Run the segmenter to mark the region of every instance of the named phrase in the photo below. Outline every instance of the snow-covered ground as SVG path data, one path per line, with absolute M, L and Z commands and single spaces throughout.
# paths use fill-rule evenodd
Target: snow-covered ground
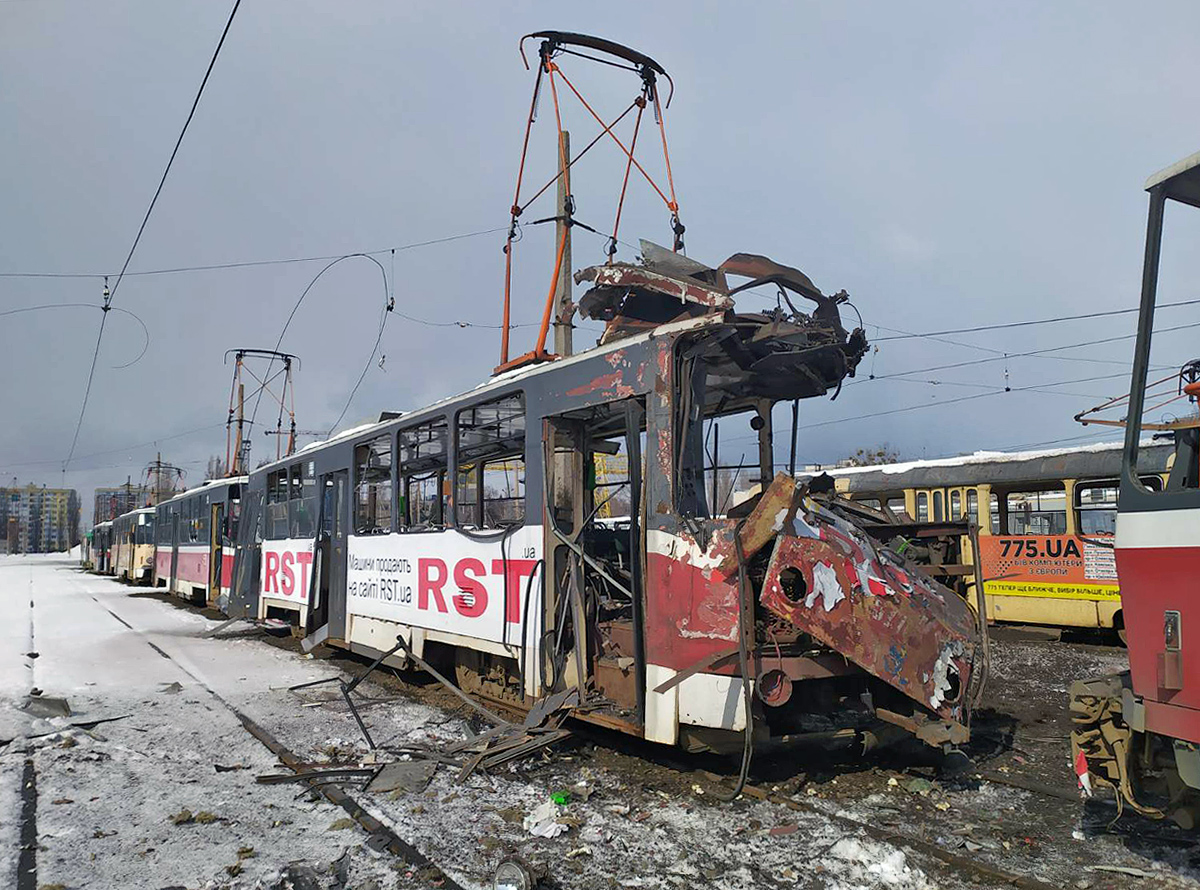
M 266 890 L 445 886 L 440 875 L 368 848 L 368 835 L 342 810 L 294 785 L 257 785 L 256 775 L 287 771 L 238 722 L 233 709 L 248 715 L 304 760 L 349 762 L 368 753 L 364 742 L 332 686 L 289 692 L 290 685 L 336 675 L 336 662 L 308 659 L 252 637 L 205 636 L 217 623 L 109 579 L 83 573 L 61 554 L 56 557 L 0 557 L 0 887 L 17 886 L 21 772 L 28 757 L 36 764 L 38 850 L 35 888 L 262 888 Z M 821 812 L 796 812 L 753 799 L 721 804 L 683 774 L 621 767 L 579 749 L 456 782 L 456 770 L 443 767 L 423 793 L 374 794 L 348 786 L 355 799 L 464 888 L 488 887 L 496 861 L 511 851 L 546 866 L 558 887 L 736 888 L 777 887 L 913 890 L 973 886 L 969 878 L 906 848 L 874 840 Z M 465 737 L 463 713 L 443 710 L 420 696 L 368 681 L 359 690 L 376 702 L 362 711 L 377 741 L 438 741 Z M 573 797 L 558 815 L 565 830 L 555 838 L 531 837 L 524 818 L 564 789 Z M 71 702 L 72 717 L 46 719 L 21 711 L 33 686 Z M 69 723 L 111 718 L 88 731 Z

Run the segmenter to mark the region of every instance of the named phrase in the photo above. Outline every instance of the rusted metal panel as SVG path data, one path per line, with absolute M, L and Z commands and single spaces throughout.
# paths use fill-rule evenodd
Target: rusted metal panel
M 712 310 L 721 311 L 732 309 L 734 304 L 728 294 L 695 280 L 682 279 L 652 271 L 643 266 L 621 263 L 588 267 L 575 274 L 575 283 L 592 282 L 598 287 L 623 288 L 642 288 L 674 297 L 682 303 L 694 303 Z
M 743 552 L 746 557 L 751 557 L 775 538 L 784 527 L 785 522 L 795 514 L 798 489 L 793 479 L 780 472 L 775 477 L 744 522 L 739 533 Z M 736 561 L 736 552 L 732 556 Z
M 966 603 L 959 596 L 926 578 L 915 565 L 873 544 L 868 535 L 811 502 L 790 517 L 790 527 L 777 538 L 760 594 L 763 606 L 935 713 L 950 720 L 964 723 L 968 716 L 963 707 L 974 664 L 978 632 Z

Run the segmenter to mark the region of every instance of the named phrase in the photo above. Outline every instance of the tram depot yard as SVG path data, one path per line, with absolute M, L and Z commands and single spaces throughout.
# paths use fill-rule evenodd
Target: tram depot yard
M 87 572 L 65 556 L 0 557 L 0 583 L 4 596 L 3 697 L 0 701 L 0 867 L 12 875 L 23 844 L 37 843 L 38 887 L 488 887 L 497 861 L 515 851 L 563 887 L 1005 887 L 1087 887 L 1191 887 L 1200 884 L 1193 845 L 1171 824 L 1117 822 L 1112 800 L 1081 803 L 1067 763 L 1066 678 L 1112 672 L 1125 666 L 1123 649 L 1092 642 L 1005 638 L 993 641 L 993 677 L 959 769 L 910 751 L 877 753 L 863 760 L 810 746 L 763 761 L 746 794 L 731 804 L 713 796 L 734 778 L 728 762 L 671 755 L 585 731 L 547 756 L 456 782 L 457 768 L 442 766 L 420 791 L 371 792 L 354 783 L 341 786 L 354 802 L 411 847 L 398 855 L 338 805 L 298 784 L 259 785 L 257 777 L 289 771 L 238 719 L 248 717 L 309 766 L 360 761 L 369 751 L 335 686 L 288 691 L 295 684 L 362 673 L 367 663 L 324 651 L 309 659 L 290 643 L 243 621 L 212 634 L 225 621 L 212 612 Z M 380 745 L 421 744 L 444 748 L 485 727 L 467 706 L 417 672 L 375 672 L 358 690 L 362 716 Z M 563 831 L 552 839 L 530 835 L 524 820 L 563 792 L 569 799 L 556 809 Z M 38 716 L 19 692 L 31 684 L 68 702 L 70 715 Z M 36 810 L 36 839 L 19 837 L 19 812 Z M 36 787 L 25 786 L 27 762 Z
M 518 43 L 533 85 L 504 247 L 498 360 L 483 383 L 408 411 L 368 411 L 369 422 L 340 428 L 359 386 L 327 433 L 300 448 L 290 352 L 234 346 L 224 458 L 201 484 L 163 487 L 161 453 L 154 493 L 100 520 L 70 553 L 0 555 L 0 879 L 21 890 L 111 887 L 272 890 L 718 888 L 1200 888 L 1200 702 L 1191 597 L 1200 558 L 1200 360 L 1150 365 L 1155 305 L 1157 285 L 1165 206 L 1200 206 L 1200 153 L 1152 175 L 1140 306 L 1135 340 L 1129 393 L 1074 415 L 1081 424 L 1123 428 L 1124 442 L 804 471 L 800 405 L 836 398 L 874 362 L 863 314 L 845 290 L 824 292 L 798 267 L 745 251 L 710 265 L 688 254 L 665 120 L 676 84 L 656 59 L 611 40 L 567 31 L 537 31 Z M 613 227 L 601 233 L 576 216 L 575 162 L 599 142 L 620 152 Z M 539 223 L 554 223 L 550 284 L 536 324 L 514 322 L 529 306 L 524 272 Z M 615 121 L 602 120 L 572 78 L 589 61 L 623 81 L 633 100 Z M 656 203 L 669 246 L 619 237 L 631 181 Z M 370 254 L 350 254 L 378 265 L 387 299 L 362 377 L 387 363 L 380 347 L 396 298 L 388 270 Z M 554 167 L 539 191 L 541 150 L 530 151 L 540 104 L 552 106 Z M 573 158 L 563 120 L 586 111 L 601 132 Z M 575 267 L 570 240 L 578 227 L 606 240 L 603 255 Z M 248 401 L 277 400 L 275 430 L 257 429 Z M 275 458 L 251 461 L 251 432 L 275 436 Z M 601 334 L 575 349 L 576 316 Z M 124 270 L 100 305 L 107 318 Z M 524 352 L 517 328 L 537 328 Z

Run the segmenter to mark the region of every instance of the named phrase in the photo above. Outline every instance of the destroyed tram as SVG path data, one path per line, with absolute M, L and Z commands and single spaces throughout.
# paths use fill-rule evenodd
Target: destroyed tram
M 502 362 L 487 382 L 462 395 L 335 436 L 248 473 L 228 607 L 230 616 L 288 619 L 311 646 L 321 642 L 399 665 L 421 659 L 475 695 L 527 709 L 557 693 L 575 702 L 574 717 L 653 741 L 703 751 L 750 749 L 762 740 L 816 733 L 870 744 L 887 734 L 910 733 L 939 748 L 964 742 L 985 675 L 985 645 L 972 608 L 829 500 L 818 503 L 789 474 L 775 474 L 772 407 L 838 393 L 868 348 L 862 329 L 846 331 L 839 314 L 846 295 L 825 296 L 801 271 L 753 254 L 737 254 L 715 269 L 685 257 L 664 129 L 661 141 L 668 185 L 651 184 L 670 210 L 674 249 L 643 242 L 640 263 L 616 262 L 620 203 L 605 263 L 578 271 L 581 315 L 606 325 L 595 347 L 564 357 L 544 349 L 553 300 L 570 268 L 561 233 L 539 338 L 533 352 L 508 360 L 509 295 L 519 216 L 524 209 L 519 181 L 507 243 Z M 543 86 L 548 83 L 563 144 L 559 100 L 573 86 L 561 69 L 561 54 L 579 48 L 613 57 L 638 74 L 633 147 L 645 108 L 662 130 L 661 65 L 648 57 L 607 40 L 561 32 L 543 32 L 526 143 Z M 749 496 L 735 505 L 711 435 L 718 418 L 757 443 Z M 780 298 L 768 312 L 738 312 L 733 297 L 755 287 L 770 287 Z M 556 177 L 567 197 L 550 219 L 569 233 L 575 209 L 565 151 Z M 633 167 L 649 181 L 647 171 L 606 124 L 627 157 L 621 202 Z
M 821 295 L 801 273 L 759 257 L 738 255 L 716 270 L 648 245 L 643 265 L 616 263 L 585 269 L 576 277 L 593 285 L 580 301 L 583 314 L 608 324 L 598 346 L 570 357 L 502 372 L 466 394 L 334 438 L 252 472 L 246 488 L 230 615 L 290 617 L 313 638 L 372 657 L 394 648 L 399 633 L 414 652 L 476 694 L 526 707 L 556 690 L 579 688 L 578 717 L 654 741 L 698 748 L 736 746 L 752 725 L 756 740 L 807 730 L 857 733 L 882 720 L 938 745 L 966 740 L 972 697 L 981 684 L 981 644 L 975 618 L 964 600 L 830 509 L 818 505 L 785 473 L 773 478 L 772 405 L 836 391 L 867 349 L 861 330 L 848 334 L 839 320 L 838 299 Z M 714 500 L 702 429 L 711 418 L 741 414 L 758 442 L 760 493 L 724 513 Z M 779 285 L 815 301 L 814 313 L 737 313 L 728 277 Z M 628 478 L 605 489 L 597 485 L 596 466 L 618 452 L 627 456 Z M 621 489 L 623 520 L 596 518 L 613 488 Z

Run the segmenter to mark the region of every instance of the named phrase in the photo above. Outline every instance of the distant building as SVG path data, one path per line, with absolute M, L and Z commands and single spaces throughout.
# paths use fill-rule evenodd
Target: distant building
M 114 487 L 96 488 L 94 498 L 93 525 L 112 520 L 126 512 L 146 506 L 153 501 L 149 499 L 151 492 L 146 486 L 126 484 Z
M 0 489 L 0 552 L 15 553 L 36 553 L 66 551 L 80 542 L 80 499 L 75 489 L 52 489 L 31 484 L 21 487 L 13 486 Z

